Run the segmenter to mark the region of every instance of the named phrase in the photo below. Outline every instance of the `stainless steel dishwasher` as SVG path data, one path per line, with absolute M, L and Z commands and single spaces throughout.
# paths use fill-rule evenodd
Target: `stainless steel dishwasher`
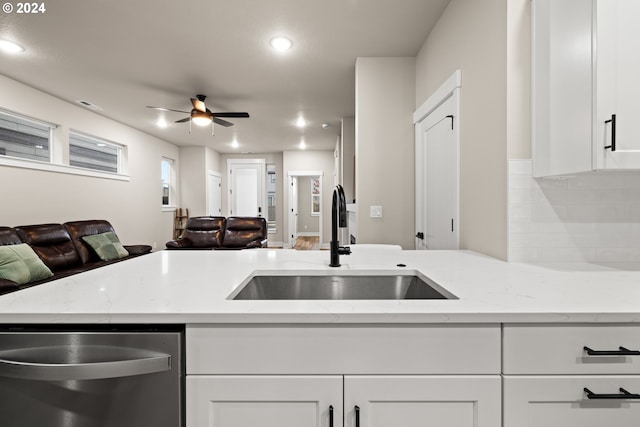
M 184 396 L 183 329 L 158 327 L 117 327 L 87 330 L 80 328 L 57 330 L 49 327 L 35 328 L 12 328 L 0 328 L 0 420 L 0 424 L 10 427 L 42 426 L 53 427 L 180 427 L 184 425 L 183 404 Z

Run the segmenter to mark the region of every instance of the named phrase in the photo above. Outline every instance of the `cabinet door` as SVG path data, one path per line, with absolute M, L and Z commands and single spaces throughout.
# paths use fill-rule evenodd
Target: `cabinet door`
M 592 121 L 593 113 L 592 32 L 593 16 L 592 0 L 533 0 L 532 5 L 532 139 L 533 177 L 567 174 L 592 170 Z
M 501 425 L 501 381 L 500 376 L 345 376 L 345 427 L 363 427 L 422 427 L 426 426 L 451 427 L 495 427 Z
M 204 427 L 208 426 L 223 427 L 317 427 L 342 427 L 342 390 L 343 384 L 341 376 L 187 376 L 186 383 L 187 408 L 186 427 Z M 332 414 L 333 424 L 330 418 Z
M 640 74 L 640 56 L 639 52 L 640 30 L 640 0 L 596 0 L 596 38 L 597 92 L 594 152 L 598 169 L 617 169 L 640 168 L 640 127 L 638 121 L 640 114 L 640 83 L 637 78 Z M 615 152 L 611 148 L 613 141 L 614 125 L 615 127 Z M 611 119 L 615 114 L 615 124 Z
M 625 426 L 636 426 L 640 417 L 640 400 L 623 398 L 619 399 L 589 399 L 584 389 L 589 389 L 592 393 L 614 395 L 619 394 L 620 387 L 631 393 L 640 393 L 640 377 L 624 376 L 522 376 L 514 377 L 506 376 L 504 380 L 504 427 L 557 427 L 578 426 L 582 427 Z

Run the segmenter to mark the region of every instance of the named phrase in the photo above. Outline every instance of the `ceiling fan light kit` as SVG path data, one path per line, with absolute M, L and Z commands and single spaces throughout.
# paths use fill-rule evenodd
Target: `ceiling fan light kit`
M 176 121 L 176 123 L 190 122 L 189 133 L 191 133 L 191 123 L 204 127 L 211 124 L 212 128 L 212 135 L 214 135 L 214 131 L 213 124 L 215 123 L 225 127 L 233 126 L 233 123 L 227 121 L 220 118 L 221 117 L 244 118 L 250 118 L 249 114 L 245 112 L 212 112 L 206 107 L 205 103 L 206 95 L 196 95 L 196 98 L 191 98 L 191 101 L 193 108 L 190 112 L 162 107 L 146 106 L 149 108 L 169 112 L 176 112 L 188 114 L 190 116 Z
M 193 123 L 199 126 L 205 126 L 209 125 L 212 121 L 212 116 L 208 114 L 205 112 L 198 111 L 194 109 L 191 114 L 191 119 Z

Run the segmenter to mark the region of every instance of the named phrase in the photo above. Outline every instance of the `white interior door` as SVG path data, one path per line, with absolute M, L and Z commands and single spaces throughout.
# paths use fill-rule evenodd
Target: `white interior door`
M 258 217 L 262 216 L 263 207 L 265 206 L 265 164 L 264 159 L 257 159 L 253 160 L 249 159 L 232 159 L 228 160 L 229 178 L 230 185 L 229 190 L 229 216 L 239 216 Z
M 459 245 L 458 216 L 459 206 L 459 162 L 458 131 L 459 125 L 458 102 L 459 90 L 455 89 L 446 99 L 416 124 L 416 249 L 458 249 Z
M 207 214 L 210 216 L 222 216 L 221 195 L 221 176 L 218 172 L 209 171 L 208 174 L 207 188 L 208 206 L 208 210 Z

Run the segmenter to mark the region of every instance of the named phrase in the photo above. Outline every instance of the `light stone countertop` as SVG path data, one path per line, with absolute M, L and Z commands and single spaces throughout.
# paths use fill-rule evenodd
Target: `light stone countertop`
M 629 271 L 593 266 L 565 269 L 505 262 L 469 251 L 404 251 L 395 246 L 371 245 L 353 245 L 353 255 L 341 257 L 342 267 L 329 268 L 329 251 L 300 251 L 277 249 L 263 249 L 236 251 L 161 251 L 12 293 L 0 296 L 0 324 L 48 323 L 103 324 L 145 323 L 178 324 L 233 323 L 486 323 L 537 322 L 552 323 L 585 322 L 640 322 L 640 271 Z M 227 300 L 228 296 L 254 272 L 274 271 L 281 274 L 314 273 L 337 273 L 347 270 L 355 274 L 397 271 L 407 273 L 416 272 L 426 276 L 457 296 L 458 300 L 240 301 Z

